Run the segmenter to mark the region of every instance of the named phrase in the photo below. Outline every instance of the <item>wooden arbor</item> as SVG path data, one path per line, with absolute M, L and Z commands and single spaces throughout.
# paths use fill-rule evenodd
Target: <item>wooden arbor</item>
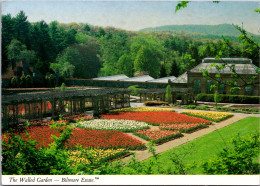
M 37 93 L 10 95 L 6 96 L 2 96 L 2 123 L 6 125 L 13 125 L 30 120 L 41 119 L 45 117 L 57 118 L 60 114 L 65 115 L 71 115 L 75 114 L 82 113 L 88 110 L 94 110 L 94 114 L 99 114 L 111 109 L 126 107 L 130 107 L 130 92 L 132 91 L 121 89 L 90 89 L 86 90 L 79 90 L 57 91 L 53 91 Z
M 192 90 L 192 88 L 171 88 L 171 101 L 170 99 L 169 103 L 176 103 L 177 98 L 181 99 L 181 104 L 186 104 L 191 103 L 195 101 L 194 96 Z M 138 91 L 138 93 L 140 96 L 140 102 L 149 101 L 154 101 L 152 100 L 159 101 L 167 101 L 166 98 L 166 89 L 150 89 L 148 90 L 144 90 Z

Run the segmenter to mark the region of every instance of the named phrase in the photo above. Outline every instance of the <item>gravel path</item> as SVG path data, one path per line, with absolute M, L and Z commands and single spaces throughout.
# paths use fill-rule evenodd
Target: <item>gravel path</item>
M 223 121 L 219 122 L 215 122 L 207 128 L 201 129 L 197 131 L 190 134 L 186 134 L 186 133 L 183 134 L 184 136 L 180 138 L 176 139 L 173 140 L 157 146 L 155 146 L 156 151 L 158 154 L 169 150 L 173 148 L 181 145 L 200 137 L 204 135 L 208 134 L 221 128 L 223 128 L 240 120 L 250 116 L 260 117 L 260 115 L 258 114 L 252 114 L 236 113 L 232 113 L 234 116 Z M 150 152 L 149 154 L 146 149 L 143 151 L 132 151 L 130 152 L 134 152 L 137 154 L 135 156 L 137 160 L 142 161 L 147 159 L 152 156 Z M 142 139 L 138 137 L 137 137 L 130 133 L 131 136 L 136 138 L 145 143 L 147 145 L 148 141 Z M 121 160 L 124 162 L 129 162 L 129 161 L 132 157 L 133 156 L 129 156 Z M 173 109 L 177 112 L 180 113 L 187 109 Z M 143 107 L 143 103 L 134 103 L 139 107 Z M 149 126 L 154 129 L 159 128 L 156 126 Z M 198 111 L 204 112 L 206 112 L 202 110 Z M 217 112 L 215 111 L 210 111 L 213 112 Z

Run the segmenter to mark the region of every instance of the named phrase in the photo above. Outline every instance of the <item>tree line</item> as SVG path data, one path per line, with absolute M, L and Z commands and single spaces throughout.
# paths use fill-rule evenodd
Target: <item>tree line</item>
M 218 39 L 203 39 L 193 38 L 182 33 L 178 34 L 169 32 L 139 32 L 127 31 L 115 28 L 109 27 L 104 28 L 87 24 L 78 24 L 76 23 L 64 24 L 54 21 L 48 24 L 44 21 L 33 23 L 29 22 L 25 13 L 22 11 L 13 17 L 9 14 L 2 16 L 2 73 L 5 73 L 8 66 L 14 65 L 20 61 L 24 61 L 31 65 L 38 71 L 45 76 L 49 74 L 57 75 L 63 78 L 91 78 L 99 76 L 104 76 L 120 74 L 125 74 L 131 77 L 137 72 L 143 71 L 148 72 L 150 76 L 156 78 L 168 76 L 178 76 L 188 70 L 199 64 L 204 57 L 215 57 L 221 51 L 222 57 L 247 57 L 252 59 L 254 64 L 258 66 L 259 52 L 256 48 L 250 47 L 246 51 L 244 45 L 238 42 L 227 39 L 222 40 Z

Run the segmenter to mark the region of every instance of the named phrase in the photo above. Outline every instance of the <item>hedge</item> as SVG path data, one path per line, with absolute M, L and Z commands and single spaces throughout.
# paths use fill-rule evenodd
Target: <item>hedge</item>
M 226 95 L 220 94 L 219 97 L 219 103 L 238 103 L 255 104 L 259 104 L 260 98 L 260 96 L 254 96 L 236 95 Z M 214 94 L 208 94 L 200 93 L 202 94 L 198 94 L 195 99 L 197 100 L 195 101 L 203 101 L 210 102 L 214 102 Z
M 163 105 L 167 105 L 168 103 L 169 102 L 159 101 L 145 101 L 144 104 L 146 106 L 154 106 Z

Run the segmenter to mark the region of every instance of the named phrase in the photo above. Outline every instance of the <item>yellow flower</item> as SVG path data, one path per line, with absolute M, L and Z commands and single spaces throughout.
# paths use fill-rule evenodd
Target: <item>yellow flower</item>
M 230 113 L 214 112 L 210 112 L 194 111 L 184 111 L 183 114 L 186 114 L 191 115 L 196 117 L 200 117 L 211 120 L 220 121 L 224 119 L 232 116 L 232 114 Z
M 165 108 L 155 108 L 139 107 L 127 107 L 129 108 L 124 108 L 112 110 L 109 112 L 146 112 L 161 111 L 174 111 L 173 109 Z

